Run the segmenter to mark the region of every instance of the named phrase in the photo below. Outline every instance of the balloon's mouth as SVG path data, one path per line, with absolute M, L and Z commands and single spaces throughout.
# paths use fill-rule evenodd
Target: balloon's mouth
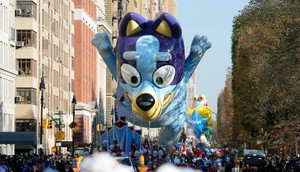
M 125 92 L 125 96 L 128 101 L 132 104 L 132 108 L 135 115 L 139 118 L 144 121 L 152 121 L 156 119 L 161 116 L 162 109 L 169 105 L 172 100 L 173 100 L 174 94 L 173 92 L 172 92 L 168 94 L 163 97 L 163 100 L 157 98 L 157 96 L 153 94 L 145 92 L 140 93 L 134 96 L 128 92 Z
M 164 96 L 163 104 L 163 108 L 164 108 L 169 105 L 172 100 L 173 100 L 174 94 L 173 92 L 170 93 Z

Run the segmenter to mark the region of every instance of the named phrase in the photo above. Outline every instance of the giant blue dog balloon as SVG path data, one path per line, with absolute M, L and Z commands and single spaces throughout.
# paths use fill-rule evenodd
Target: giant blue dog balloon
M 105 33 L 97 33 L 92 43 L 98 50 L 114 77 L 118 83 L 116 102 L 119 116 L 125 116 L 128 121 L 136 125 L 144 127 L 156 128 L 161 127 L 159 135 L 159 143 L 166 145 L 172 145 L 176 144 L 180 136 L 186 117 L 186 84 L 191 75 L 204 54 L 211 46 L 206 37 L 195 36 L 192 43 L 190 53 L 185 60 L 184 46 L 181 28 L 177 20 L 168 13 L 164 13 L 155 20 L 148 20 L 136 13 L 130 12 L 124 16 L 120 23 L 119 32 L 119 36 L 114 50 L 107 34 Z

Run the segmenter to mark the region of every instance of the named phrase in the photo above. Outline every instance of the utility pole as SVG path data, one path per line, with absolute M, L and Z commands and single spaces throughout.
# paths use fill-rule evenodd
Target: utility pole
M 297 157 L 298 153 L 298 141 L 300 138 L 300 134 L 299 136 L 300 133 L 299 132 L 295 132 L 295 152 Z
M 72 107 L 73 121 L 72 123 L 74 124 L 75 122 L 75 107 L 77 103 L 76 98 L 74 93 L 72 100 Z M 74 153 L 75 155 L 75 135 L 74 131 L 75 133 L 74 129 L 75 130 L 74 128 L 72 135 L 72 156 L 73 160 L 75 158 Z
M 43 71 L 42 74 L 41 81 L 39 87 L 39 88 L 41 92 L 41 107 L 40 122 L 40 142 L 41 148 L 40 152 L 41 151 L 40 153 L 42 153 L 43 146 L 42 142 L 43 130 L 43 114 L 44 102 L 44 98 L 43 93 L 44 95 L 44 90 L 46 89 L 44 80 Z

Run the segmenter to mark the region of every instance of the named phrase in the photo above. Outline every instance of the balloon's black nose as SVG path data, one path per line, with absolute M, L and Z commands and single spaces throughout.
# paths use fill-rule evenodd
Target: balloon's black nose
M 153 96 L 149 94 L 146 93 L 144 94 L 139 95 L 137 99 L 136 98 L 136 102 L 139 108 L 145 111 L 147 111 L 152 108 L 155 103 L 155 100 Z

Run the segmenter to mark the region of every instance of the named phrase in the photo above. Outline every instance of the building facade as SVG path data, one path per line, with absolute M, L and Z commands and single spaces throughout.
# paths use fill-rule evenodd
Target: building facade
M 113 0 L 109 1 L 105 1 L 105 20 L 111 28 L 111 40 L 113 47 L 115 47 L 117 40 L 119 23 L 121 19 L 127 12 L 127 8 L 129 1 L 127 0 Z M 115 98 L 116 93 L 117 83 L 115 79 L 113 78 L 111 73 L 107 67 L 106 76 L 106 106 L 106 121 L 105 126 L 112 126 L 112 125 L 114 121 L 114 117 L 115 101 L 117 101 Z
M 135 12 L 143 16 L 147 19 L 152 19 L 152 20 L 156 18 L 164 12 L 170 13 L 171 14 L 176 17 L 177 15 L 177 0 L 150 0 L 142 1 L 134 0 L 130 0 L 128 5 L 127 7 L 127 11 L 130 12 Z
M 98 79 L 97 71 L 98 73 L 99 56 L 97 50 L 92 46 L 91 42 L 97 30 L 97 6 L 95 0 L 75 0 L 74 18 L 75 38 L 75 92 L 77 101 L 76 110 L 75 121 L 79 126 L 75 133 L 75 143 L 80 144 L 78 143 L 88 144 L 92 143 L 92 126 L 95 114 L 98 108 L 96 105 L 98 102 L 99 93 L 98 84 Z
M 107 102 L 107 95 L 106 97 L 107 89 L 106 91 L 107 85 L 107 79 L 111 80 L 111 76 L 107 78 L 107 72 L 109 72 L 106 65 L 100 54 L 98 54 L 99 58 L 99 62 L 98 66 L 99 66 L 97 74 L 98 74 L 99 96 L 99 104 L 96 118 L 96 123 L 99 127 L 100 124 L 103 128 L 98 128 L 98 130 L 102 130 L 107 122 L 107 109 Z M 100 0 L 96 3 L 97 7 L 97 32 L 106 32 L 111 38 L 112 32 L 112 28 L 110 24 L 106 21 L 106 5 L 107 1 L 101 0 Z M 111 101 L 111 97 L 110 96 L 109 101 Z M 109 109 L 111 109 L 111 106 L 109 106 Z
M 73 0 L 66 0 L 62 1 L 56 0 L 30 0 L 26 1 L 20 0 L 16 0 L 16 7 L 15 15 L 16 27 L 16 61 L 18 74 L 16 80 L 16 96 L 19 100 L 16 105 L 15 113 L 16 119 L 16 132 L 36 132 L 38 142 L 36 148 L 43 150 L 46 154 L 51 153 L 52 149 L 60 140 L 56 140 L 55 135 L 60 129 L 65 135 L 64 140 L 72 140 L 72 131 L 68 126 L 72 121 L 72 108 L 71 103 L 74 92 L 74 56 L 74 4 Z M 29 152 L 34 150 L 33 145 L 16 145 L 16 152 Z M 41 90 L 40 87 L 41 78 L 44 78 L 45 89 Z M 50 121 L 46 127 L 42 128 L 44 119 Z M 41 100 L 42 95 L 44 99 Z
M 15 132 L 15 98 L 14 100 L 15 94 L 15 82 L 17 73 L 15 63 L 15 21 L 14 17 L 15 11 L 15 0 L 2 0 L 0 3 L 0 132 Z M 0 144 L 0 153 L 10 155 L 14 154 L 14 144 Z

